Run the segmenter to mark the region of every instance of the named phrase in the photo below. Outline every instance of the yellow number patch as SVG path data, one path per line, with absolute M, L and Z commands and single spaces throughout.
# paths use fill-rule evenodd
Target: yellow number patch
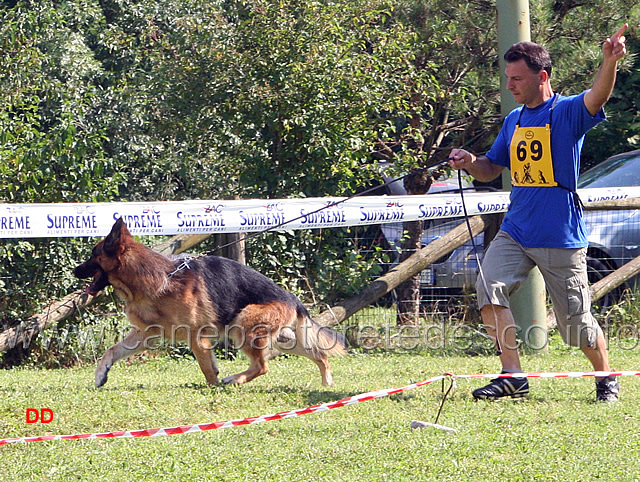
M 510 161 L 512 184 L 519 186 L 558 186 L 554 178 L 552 158 L 551 154 L 550 127 L 547 123 L 546 127 L 522 127 L 516 126 L 511 142 Z

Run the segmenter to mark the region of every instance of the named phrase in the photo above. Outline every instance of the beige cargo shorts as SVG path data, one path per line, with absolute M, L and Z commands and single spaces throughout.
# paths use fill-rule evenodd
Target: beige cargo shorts
M 500 230 L 489 246 L 484 256 L 476 283 L 479 309 L 488 304 L 509 307 L 510 296 L 519 289 L 533 267 L 537 266 L 542 274 L 556 316 L 558 329 L 563 339 L 568 345 L 580 347 L 595 345 L 597 337 L 602 331 L 600 327 L 590 311 L 591 303 L 586 264 L 586 248 L 572 249 L 542 248 L 526 248 L 514 240 L 509 234 Z

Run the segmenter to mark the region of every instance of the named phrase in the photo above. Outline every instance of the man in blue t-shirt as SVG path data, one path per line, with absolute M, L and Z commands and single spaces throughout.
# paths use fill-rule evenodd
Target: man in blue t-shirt
M 510 206 L 499 232 L 491 243 L 484 257 L 476 286 L 482 319 L 489 332 L 495 339 L 505 376 L 492 380 L 488 385 L 472 392 L 478 400 L 528 396 L 529 388 L 526 377 L 516 375 L 522 372 L 516 341 L 516 325 L 509 307 L 509 296 L 518 289 L 535 265 L 540 269 L 552 302 L 560 334 L 568 345 L 580 347 L 596 371 L 610 372 L 604 334 L 591 313 L 586 261 L 587 240 L 581 204 L 575 191 L 579 172 L 581 148 L 586 132 L 605 118 L 602 108 L 609 98 L 615 84 L 617 63 L 626 53 L 624 32 L 626 24 L 602 44 L 603 61 L 591 88 L 580 95 L 565 97 L 553 92 L 550 82 L 551 60 L 546 48 L 531 42 L 519 42 L 505 53 L 507 86 L 517 102 L 523 105 L 506 116 L 501 131 L 487 154 L 480 157 L 462 149 L 452 149 L 450 166 L 455 169 L 463 169 L 480 181 L 492 181 L 506 167 L 510 169 L 513 187 L 510 199 Z M 603 401 L 618 400 L 619 385 L 616 377 L 596 377 L 596 399 Z

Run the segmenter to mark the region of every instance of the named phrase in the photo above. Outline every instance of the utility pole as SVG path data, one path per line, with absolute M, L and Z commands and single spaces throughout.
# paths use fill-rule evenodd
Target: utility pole
M 520 338 L 527 350 L 539 352 L 546 351 L 547 347 L 546 298 L 545 285 L 541 274 L 537 267 L 531 271 L 527 280 L 522 286 L 511 298 L 510 304 L 519 332 Z M 501 114 L 503 118 L 510 112 L 519 105 L 515 101 L 512 94 L 506 90 L 506 85 L 504 53 L 514 44 L 521 41 L 530 41 L 529 0 L 496 0 L 497 13 L 498 49 L 500 72 L 501 98 Z M 504 170 L 502 179 L 503 189 L 511 191 L 510 171 Z

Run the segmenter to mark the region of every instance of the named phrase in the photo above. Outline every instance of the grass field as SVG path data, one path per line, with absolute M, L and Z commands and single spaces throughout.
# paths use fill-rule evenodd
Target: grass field
M 454 434 L 433 429 L 410 429 L 411 420 L 434 421 L 443 396 L 441 382 L 380 399 L 297 418 L 194 434 L 152 438 L 39 442 L 1 446 L 2 480 L 497 480 L 640 480 L 640 460 L 637 456 L 640 443 L 640 378 L 627 376 L 621 380 L 621 401 L 610 405 L 594 403 L 594 379 L 530 379 L 532 397 L 523 401 L 475 402 L 469 392 L 485 381 L 460 379 L 445 404 L 438 423 L 457 429 Z M 495 373 L 499 362 L 492 356 L 444 356 L 436 354 L 390 352 L 374 354 L 355 353 L 333 360 L 335 387 L 321 387 L 318 370 L 309 360 L 293 357 L 273 360 L 269 374 L 241 387 L 207 387 L 194 359 L 173 360 L 167 357 L 115 365 L 105 388 L 93 389 L 93 367 L 53 370 L 17 369 L 0 372 L 0 438 L 145 429 L 214 422 L 273 413 L 336 400 L 368 391 L 402 386 L 448 372 L 460 374 Z M 565 347 L 554 338 L 549 354 L 522 357 L 527 371 L 581 371 L 591 369 L 579 351 Z M 611 347 L 612 365 L 617 370 L 640 370 L 639 349 L 629 345 Z M 51 408 L 55 418 L 50 424 L 26 424 L 26 408 Z M 246 360 L 221 361 L 222 376 L 244 369 Z

